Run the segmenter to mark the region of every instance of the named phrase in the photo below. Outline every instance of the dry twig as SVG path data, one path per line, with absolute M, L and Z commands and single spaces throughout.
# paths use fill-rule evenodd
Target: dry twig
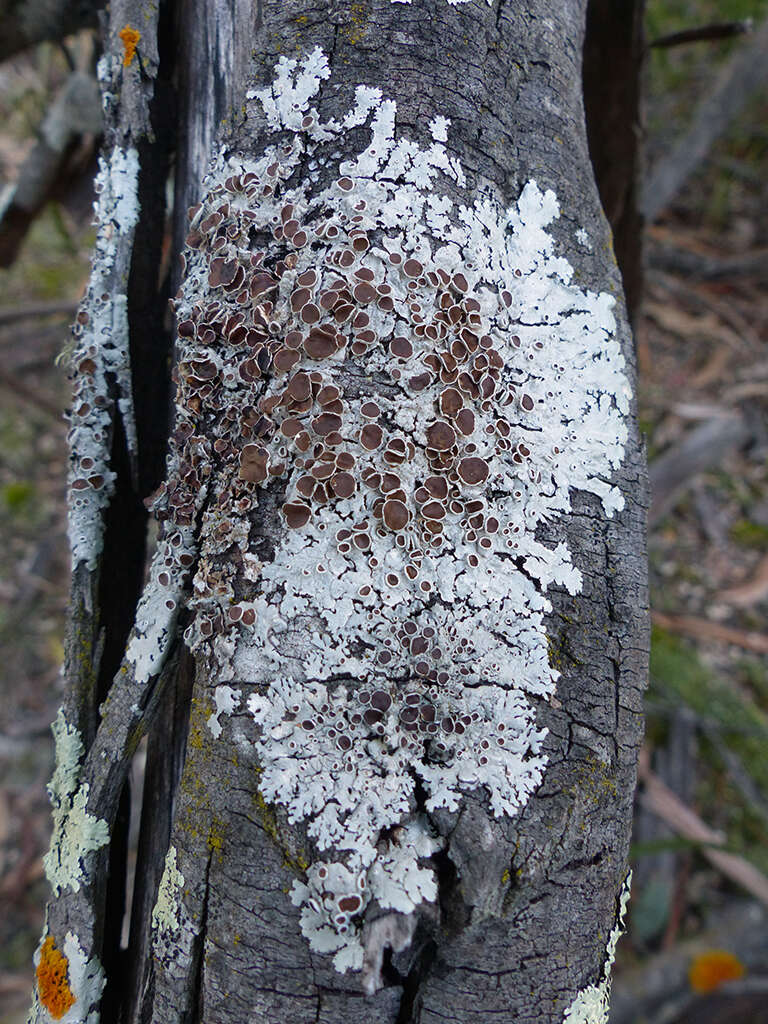
M 661 628 L 695 638 L 730 644 L 760 654 L 768 654 L 768 635 L 754 631 L 746 631 L 694 616 L 673 615 L 655 611 L 651 613 L 653 623 Z
M 662 158 L 652 170 L 644 190 L 643 213 L 647 222 L 652 222 L 662 212 L 706 156 L 715 141 L 733 121 L 747 101 L 768 78 L 768 18 L 766 18 L 748 42 L 740 47 L 721 72 L 711 92 L 702 100 L 687 131 L 666 157 Z
M 669 827 L 682 837 L 702 844 L 702 852 L 713 865 L 726 876 L 768 907 L 768 878 L 744 858 L 716 848 L 723 845 L 723 838 L 721 834 L 707 825 L 687 806 L 675 794 L 650 768 L 648 753 L 644 750 L 641 754 L 638 767 L 638 776 L 644 785 L 640 798 L 642 804 L 663 819 Z
M 734 21 L 714 23 L 683 30 L 658 37 L 649 43 L 649 48 L 669 48 L 690 43 L 704 41 L 715 41 L 730 38 L 750 32 L 753 27 L 752 18 Z

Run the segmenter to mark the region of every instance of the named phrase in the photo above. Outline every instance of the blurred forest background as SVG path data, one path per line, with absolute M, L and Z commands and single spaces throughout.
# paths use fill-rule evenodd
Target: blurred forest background
M 619 946 L 612 1024 L 759 1024 L 768 1018 L 768 427 L 768 0 L 648 0 L 644 135 L 646 172 L 645 289 L 636 324 L 641 415 L 655 487 L 649 537 L 653 632 L 647 725 L 632 851 L 634 878 L 628 934 Z M 89 219 L 98 135 L 85 124 L 69 144 L 54 196 L 28 224 L 0 215 L 0 835 L 0 1024 L 21 1024 L 25 1013 L 47 890 L 41 865 L 51 827 L 45 785 L 52 770 L 51 723 L 58 705 L 68 578 L 65 503 L 68 327 L 85 284 L 93 232 Z M 44 43 L 0 64 L 0 187 L 14 186 L 38 140 L 41 125 L 76 69 L 93 71 L 95 39 L 88 31 L 57 45 Z M 698 120 L 713 136 L 708 153 L 685 175 L 680 190 L 659 210 L 654 174 Z M 715 115 L 728 75 L 737 103 Z M 686 41 L 673 34 L 717 25 Z

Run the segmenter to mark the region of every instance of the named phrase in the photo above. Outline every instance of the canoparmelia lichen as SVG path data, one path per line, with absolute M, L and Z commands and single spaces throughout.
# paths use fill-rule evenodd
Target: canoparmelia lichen
M 178 867 L 176 846 L 171 845 L 166 855 L 164 868 L 151 918 L 152 924 L 152 951 L 155 958 L 162 962 L 173 961 L 177 966 L 190 958 L 193 944 L 196 933 L 183 902 L 184 877 Z
M 134 629 L 126 651 L 126 659 L 133 667 L 134 678 L 139 683 L 145 683 L 162 668 L 167 653 L 175 636 L 176 623 L 195 559 L 196 545 L 192 520 L 195 512 L 204 499 L 207 490 L 203 487 L 198 490 L 190 510 L 189 521 L 165 531 L 153 556 L 148 581 L 137 609 Z
M 52 805 L 53 831 L 49 850 L 43 861 L 47 878 L 56 895 L 68 888 L 78 892 L 84 877 L 84 867 L 88 854 L 104 846 L 110 840 L 107 822 L 92 815 L 86 810 L 89 790 L 88 784 L 79 782 L 80 768 L 83 746 L 79 731 L 67 723 L 61 708 L 52 727 L 55 743 L 56 764 L 48 789 Z
M 551 584 L 577 593 L 582 579 L 564 542 L 550 548 L 536 539 L 538 527 L 569 510 L 572 487 L 598 495 L 609 517 L 624 501 L 607 480 L 622 458 L 630 393 L 608 295 L 579 290 L 546 229 L 559 213 L 556 197 L 530 181 L 508 210 L 490 190 L 464 205 L 448 196 L 466 187 L 464 171 L 447 147 L 449 119 L 435 116 L 426 143 L 396 133 L 396 103 L 361 85 L 344 117 L 324 121 L 311 103 L 331 68 L 316 49 L 301 62 L 281 58 L 272 86 L 247 94 L 253 133 L 275 133 L 259 160 L 223 152 L 207 180 L 205 200 L 190 212 L 185 283 L 178 297 L 179 349 L 175 466 L 155 506 L 170 528 L 190 521 L 204 472 L 208 495 L 192 601 L 197 616 L 185 635 L 218 684 L 236 682 L 255 723 L 262 797 L 285 805 L 290 822 L 305 822 L 319 856 L 292 891 L 313 948 L 334 953 L 338 969 L 362 966 L 361 921 L 369 902 L 405 915 L 437 893 L 429 859 L 439 844 L 427 817 L 434 808 L 457 809 L 463 792 L 483 786 L 496 816 L 515 814 L 536 788 L 546 765 L 533 700 L 552 696 L 557 676 L 548 659 L 544 621 Z M 351 129 L 368 128 L 371 142 L 353 158 L 341 159 L 337 148 Z M 258 505 L 261 535 L 251 528 Z
M 36 983 L 33 1006 L 27 1024 L 49 1024 L 52 1019 L 62 1024 L 98 1024 L 99 1018 L 98 1005 L 105 982 L 104 972 L 96 958 L 87 958 L 77 936 L 67 931 L 62 952 L 56 947 L 54 938 L 47 933 L 35 955 Z
M 611 984 L 611 971 L 615 956 L 616 946 L 624 930 L 626 908 L 630 897 L 632 873 L 629 872 L 620 891 L 618 912 L 615 925 L 610 934 L 606 950 L 606 957 L 600 982 L 596 985 L 592 985 L 580 992 L 569 1008 L 565 1011 L 564 1024 L 607 1024 L 609 1017 L 609 1007 Z
M 177 865 L 177 854 L 176 847 L 171 845 L 166 855 L 163 874 L 159 885 L 157 899 L 152 912 L 152 928 L 169 933 L 175 933 L 179 927 L 179 907 L 184 878 Z

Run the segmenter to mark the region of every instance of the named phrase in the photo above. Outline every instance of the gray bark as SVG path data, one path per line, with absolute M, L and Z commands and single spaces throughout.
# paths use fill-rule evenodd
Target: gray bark
M 221 648 L 194 633 L 213 599 L 201 591 L 217 572 L 233 601 L 248 601 L 247 548 L 267 565 L 278 554 L 287 534 L 279 509 L 285 499 L 285 480 L 260 489 L 241 548 L 213 545 L 211 527 L 241 487 L 228 464 L 210 454 L 218 424 L 190 391 L 182 363 L 177 400 L 178 424 L 195 419 L 194 454 L 182 430 L 171 444 L 167 494 L 183 489 L 189 512 L 166 511 L 166 541 L 177 527 L 196 554 L 196 606 L 190 606 L 190 566 L 172 569 L 177 608 L 162 620 L 141 605 L 126 657 L 111 668 L 101 709 L 76 665 L 84 633 L 87 665 L 97 649 L 99 594 L 91 568 L 76 565 L 75 620 L 70 649 L 67 720 L 78 725 L 86 747 L 78 783 L 89 783 L 88 813 L 111 824 L 117 816 L 127 765 L 140 735 L 149 730 L 149 756 L 127 972 L 105 950 L 104 926 L 117 912 L 105 891 L 105 876 L 121 870 L 116 840 L 85 858 L 86 884 L 52 902 L 47 930 L 60 948 L 67 930 L 78 935 L 85 953 L 105 963 L 109 983 L 102 1019 L 136 1022 L 308 1022 L 378 1024 L 561 1021 L 579 992 L 601 983 L 626 865 L 647 653 L 644 529 L 647 491 L 644 457 L 631 410 L 623 461 L 612 480 L 624 494 L 625 508 L 608 519 L 594 493 L 573 492 L 570 512 L 541 525 L 536 538 L 551 549 L 565 541 L 584 580 L 579 594 L 550 585 L 549 663 L 560 674 L 555 698 L 531 700 L 548 762 L 543 780 L 517 814 L 493 815 L 485 787 L 464 788 L 459 808 L 426 810 L 424 789 L 414 786 L 407 815 L 428 823 L 441 849 L 421 862 L 435 873 L 439 894 L 406 916 L 369 904 L 361 936 L 368 953 L 386 945 L 383 988 L 365 995 L 359 973 L 339 974 L 328 956 L 309 947 L 288 890 L 322 854 L 303 821 L 291 825 L 285 807 L 262 796 L 256 729 L 244 706 L 221 721 L 223 736 L 214 738 L 210 725 L 216 686 L 224 680 L 245 693 L 264 693 L 265 683 L 231 674 Z M 176 41 L 159 29 L 162 42 L 175 54 L 179 91 L 175 249 L 187 230 L 185 208 L 205 196 L 202 179 L 218 146 L 257 158 L 271 139 L 265 125 L 245 118 L 246 90 L 267 88 L 282 54 L 300 58 L 319 46 L 327 56 L 331 75 L 313 101 L 321 120 L 344 118 L 361 83 L 397 102 L 396 132 L 430 145 L 429 122 L 438 114 L 451 119 L 449 155 L 460 159 L 467 180 L 450 185 L 451 199 L 468 204 L 485 192 L 511 207 L 530 178 L 557 193 L 563 215 L 551 227 L 556 246 L 575 268 L 579 287 L 616 295 L 618 336 L 632 382 L 634 359 L 617 270 L 589 161 L 580 91 L 584 1 L 506 0 L 461 4 L 369 0 L 361 4 L 241 1 L 179 4 Z M 142 78 L 117 83 L 112 132 L 152 140 L 147 113 L 158 96 L 157 26 L 144 22 L 141 42 L 154 57 Z M 157 432 L 146 416 L 146 359 L 163 347 L 129 290 L 132 369 L 139 441 Z M 361 382 L 353 361 L 332 366 L 332 378 L 347 394 L 384 401 L 395 389 L 380 373 Z M 151 917 L 170 840 L 160 909 L 177 898 L 174 941 L 164 943 Z M 368 131 L 354 128 L 333 142 L 343 161 L 367 145 Z M 197 642 L 194 666 L 177 633 L 177 612 Z M 112 4 L 111 36 L 137 12 Z M 164 157 L 142 150 L 142 173 L 156 176 Z M 117 243 L 137 260 L 138 243 L 130 232 Z M 116 624 L 106 641 L 124 645 L 126 630 Z M 158 231 L 143 205 L 139 230 Z M 135 655 L 152 637 L 152 656 Z M 105 544 L 114 535 L 107 509 Z

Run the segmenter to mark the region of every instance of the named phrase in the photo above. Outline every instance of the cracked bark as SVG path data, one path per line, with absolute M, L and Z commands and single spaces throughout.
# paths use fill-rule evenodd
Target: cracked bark
M 539 537 L 550 547 L 565 539 L 584 578 L 582 593 L 550 592 L 554 608 L 548 624 L 551 661 L 561 673 L 556 703 L 539 702 L 536 720 L 547 729 L 548 768 L 539 790 L 515 819 L 493 819 L 482 790 L 467 793 L 459 812 L 434 811 L 430 819 L 447 844 L 433 859 L 439 882 L 439 902 L 420 911 L 412 944 L 385 962 L 385 988 L 365 997 L 357 975 L 336 974 L 329 958 L 310 951 L 287 893 L 309 847 L 304 826 L 289 826 L 282 811 L 259 800 L 254 754 L 213 738 L 206 725 L 217 675 L 182 652 L 168 667 L 140 724 L 149 730 L 150 751 L 129 948 L 123 955 L 126 983 L 116 986 L 117 954 L 104 949 L 105 921 L 115 930 L 120 904 L 105 904 L 106 854 L 97 859 L 86 932 L 113 974 L 102 1019 L 144 1024 L 173 1024 L 295 1021 L 299 1024 L 464 1024 L 485 1019 L 530 1024 L 559 1021 L 578 992 L 601 978 L 608 934 L 615 924 L 617 894 L 625 875 L 647 650 L 644 529 L 647 494 L 644 456 L 633 420 L 623 466 L 616 476 L 627 507 L 608 521 L 596 497 L 575 494 L 573 513 L 554 522 Z M 617 295 L 619 334 L 632 377 L 633 353 L 616 267 L 589 160 L 582 102 L 581 61 L 586 0 L 496 0 L 453 7 L 443 1 L 311 3 L 294 0 L 199 0 L 161 7 L 160 66 L 174 73 L 178 93 L 174 252 L 186 230 L 186 208 L 197 200 L 215 139 L 245 153 L 257 151 L 261 141 L 248 137 L 241 112 L 245 89 L 269 83 L 280 54 L 300 55 L 319 45 L 328 55 L 333 74 L 318 98 L 322 117 L 344 112 L 357 84 L 377 86 L 398 104 L 398 126 L 419 133 L 436 112 L 452 119 L 451 144 L 466 170 L 468 185 L 456 197 L 466 202 L 479 184 L 491 185 L 511 204 L 530 177 L 558 194 L 563 214 L 552 232 L 584 287 Z M 158 425 L 147 412 L 165 401 L 165 348 L 149 331 L 157 308 L 129 288 L 135 405 L 148 423 L 138 465 L 143 494 L 157 477 Z M 148 952 L 150 919 L 169 839 L 175 845 L 184 879 L 182 904 L 194 934 L 189 953 L 161 963 Z M 95 812 L 113 821 L 127 767 L 129 710 L 122 710 L 127 756 L 114 766 L 110 784 L 99 778 L 95 701 L 84 715 L 76 681 L 71 700 L 85 729 L 93 787 L 107 794 Z M 160 246 L 161 218 L 147 206 L 160 189 L 164 164 L 156 153 L 142 153 L 142 167 L 155 184 L 145 193 L 136 247 Z M 276 533 L 277 487 L 258 510 L 265 558 Z M 96 643 L 99 625 L 81 596 L 74 606 Z M 52 920 L 60 931 L 73 916 L 66 897 L 53 905 Z M 123 619 L 111 632 L 117 652 L 125 642 Z M 576 227 L 586 229 L 592 246 L 573 244 Z M 112 16 L 112 28 L 131 19 L 123 8 Z M 377 390 L 377 381 L 353 382 L 344 386 Z M 343 145 L 355 154 L 358 142 L 353 131 Z M 122 95 L 123 110 L 136 113 L 130 97 Z M 110 657 L 108 681 L 121 662 Z M 87 585 L 98 606 L 95 580 Z

